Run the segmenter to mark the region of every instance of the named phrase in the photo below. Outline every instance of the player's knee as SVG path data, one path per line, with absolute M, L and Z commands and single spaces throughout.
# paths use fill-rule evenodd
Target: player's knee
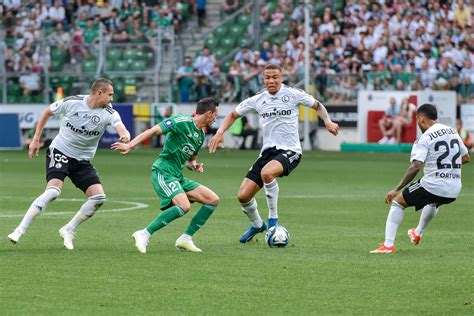
M 49 201 L 50 202 L 56 199 L 61 193 L 61 189 L 55 186 L 50 186 L 46 188 L 45 193 L 49 197 L 47 197 Z
M 262 171 L 261 176 L 262 179 L 264 183 L 268 183 L 272 182 L 275 178 L 274 175 L 268 172 L 264 171 Z
M 219 196 L 216 194 L 212 194 L 208 199 L 205 204 L 214 205 L 218 205 L 220 201 Z
M 88 200 L 94 204 L 96 210 L 102 206 L 105 202 L 106 200 L 106 195 L 104 194 L 96 194 L 98 195 L 90 196 Z
M 250 201 L 252 197 L 244 191 L 239 191 L 237 195 L 237 197 L 240 203 L 246 203 Z
M 181 203 L 176 206 L 178 206 L 186 213 L 188 213 L 190 211 L 191 205 L 189 202 L 187 203 Z

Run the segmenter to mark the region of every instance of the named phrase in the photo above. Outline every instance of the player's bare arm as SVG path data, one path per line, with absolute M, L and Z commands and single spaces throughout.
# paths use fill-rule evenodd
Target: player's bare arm
M 194 155 L 186 162 L 186 166 L 189 170 L 201 173 L 204 171 L 203 164 L 204 163 L 198 163 L 196 159 L 197 157 L 198 156 Z
M 137 136 L 131 141 L 128 143 L 117 142 L 111 145 L 111 147 L 114 151 L 118 151 L 122 154 L 125 155 L 127 154 L 134 148 L 139 144 L 148 139 L 154 136 L 159 135 L 162 133 L 162 128 L 158 125 L 156 125 L 151 128 L 146 130 Z
M 385 201 L 388 204 L 390 204 L 394 198 L 398 195 L 399 191 L 402 189 L 413 180 L 418 173 L 422 168 L 423 167 L 423 163 L 421 161 L 415 160 L 410 164 L 404 176 L 399 183 L 394 189 L 387 193 Z
M 223 148 L 224 135 L 223 135 L 226 130 L 241 116 L 234 110 L 225 117 L 221 125 L 216 133 L 211 139 L 209 143 L 209 152 L 213 154 L 216 150 L 218 145 Z
M 37 123 L 35 133 L 31 142 L 29 146 L 28 155 L 29 159 L 32 159 L 35 155 L 37 158 L 39 154 L 40 144 L 40 140 L 42 132 L 49 118 L 54 115 L 54 114 L 48 106 L 42 113 Z
M 119 142 L 126 143 L 130 142 L 130 138 L 131 138 L 129 131 L 128 131 L 123 123 L 119 123 L 114 127 L 119 136 Z
M 336 136 L 337 136 L 339 127 L 337 123 L 332 122 L 327 111 L 327 110 L 324 105 L 320 102 L 316 100 L 315 104 L 311 107 L 314 109 L 318 112 L 318 116 L 324 121 L 326 128 L 330 133 Z
M 471 159 L 469 153 L 465 154 L 467 155 L 462 156 L 462 164 L 464 164 L 469 163 Z

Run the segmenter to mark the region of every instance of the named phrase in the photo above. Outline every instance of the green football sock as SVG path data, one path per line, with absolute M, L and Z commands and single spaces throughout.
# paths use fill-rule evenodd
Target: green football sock
M 202 227 L 211 215 L 216 207 L 218 206 L 214 205 L 203 205 L 198 211 L 192 219 L 189 225 L 185 231 L 185 234 L 192 236 Z
M 160 215 L 153 220 L 146 228 L 149 233 L 152 234 L 156 231 L 164 227 L 174 220 L 184 215 L 185 213 L 183 209 L 178 206 L 174 206 L 167 209 L 160 213 Z

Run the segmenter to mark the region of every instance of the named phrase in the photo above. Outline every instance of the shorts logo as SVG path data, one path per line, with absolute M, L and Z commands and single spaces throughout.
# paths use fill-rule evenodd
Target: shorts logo
M 282 101 L 285 103 L 289 102 L 290 99 L 288 95 L 284 95 L 282 98 Z
M 172 126 L 174 123 L 171 119 L 168 119 L 164 121 L 164 125 L 168 127 Z
M 92 122 L 97 125 L 98 124 L 100 123 L 100 117 L 98 116 L 93 116 L 91 119 Z
M 56 163 L 55 166 L 55 168 L 60 169 L 62 166 L 62 164 L 60 163 Z

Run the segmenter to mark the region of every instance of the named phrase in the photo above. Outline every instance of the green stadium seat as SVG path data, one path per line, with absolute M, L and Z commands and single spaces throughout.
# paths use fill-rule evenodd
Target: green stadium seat
M 246 37 L 242 37 L 239 41 L 239 43 L 240 47 L 245 46 L 249 46 L 250 42 L 250 40 Z
M 190 4 L 186 2 L 182 2 L 182 18 L 186 20 L 191 15 L 191 11 Z
M 220 60 L 225 57 L 225 56 L 227 52 L 225 49 L 221 48 L 217 48 L 214 53 L 214 54 L 218 61 L 219 60 Z
M 145 71 L 146 67 L 146 64 L 144 60 L 134 60 L 131 64 L 130 70 L 135 71 Z
M 50 70 L 52 72 L 61 72 L 63 68 L 64 64 L 63 60 L 61 59 L 51 59 Z
M 315 9 L 314 10 L 315 14 L 317 17 L 321 17 L 322 19 L 326 5 L 325 3 L 319 3 L 315 5 Z
M 8 81 L 7 84 L 7 95 L 10 96 L 10 95 L 13 96 L 18 97 L 22 95 L 22 90 L 21 86 L 13 81 Z
M 53 46 L 50 50 L 50 56 L 52 61 L 63 61 L 65 60 L 67 55 L 66 52 L 58 48 L 54 47 Z
M 23 95 L 19 97 L 19 103 L 27 103 L 25 104 L 33 103 L 33 97 L 30 95 Z
M 127 48 L 129 49 L 125 49 L 123 53 L 123 59 L 128 60 L 126 61 L 131 61 L 135 60 L 135 59 L 137 55 L 137 49 L 131 48 Z
M 230 27 L 228 32 L 230 37 L 237 38 L 241 36 L 243 32 L 244 28 L 238 25 L 235 25 Z
M 218 40 L 220 40 L 224 38 L 226 36 L 227 32 L 227 28 L 224 26 L 219 26 L 213 33 L 213 37 Z
M 154 53 L 150 51 L 146 51 L 148 52 L 144 52 L 144 60 L 145 60 L 147 65 L 149 66 L 154 64 L 155 58 Z
M 224 39 L 223 39 L 221 43 L 222 48 L 223 48 L 228 51 L 236 46 L 235 43 L 235 41 L 233 37 L 228 37 Z
M 95 72 L 97 69 L 97 65 L 96 61 L 89 60 L 85 60 L 82 66 L 82 71 L 85 72 Z
M 214 50 L 214 49 L 217 45 L 218 42 L 212 37 L 210 37 L 206 39 L 205 42 L 204 46 L 209 48 L 210 50 Z
M 114 67 L 116 61 L 108 59 L 105 62 L 105 71 L 113 71 Z
M 13 95 L 7 95 L 7 103 L 9 104 L 18 103 L 18 97 Z
M 113 60 L 117 60 L 121 58 L 122 56 L 122 50 L 118 48 L 111 48 L 107 50 L 107 59 Z
M 224 73 L 227 73 L 232 63 L 231 61 L 227 61 L 223 63 L 221 67 L 221 71 Z
M 238 17 L 238 25 L 243 28 L 247 27 L 249 25 L 251 21 L 251 17 L 248 15 L 243 14 Z
M 33 96 L 32 99 L 33 99 L 32 102 L 35 103 L 43 103 L 45 102 L 43 93 L 41 93 L 41 94 Z
M 114 70 L 117 71 L 128 71 L 129 65 L 130 64 L 126 61 L 120 60 L 122 61 L 116 61 L 114 66 Z
M 342 11 L 344 9 L 345 5 L 345 0 L 336 0 L 334 4 L 334 10 L 337 11 Z

